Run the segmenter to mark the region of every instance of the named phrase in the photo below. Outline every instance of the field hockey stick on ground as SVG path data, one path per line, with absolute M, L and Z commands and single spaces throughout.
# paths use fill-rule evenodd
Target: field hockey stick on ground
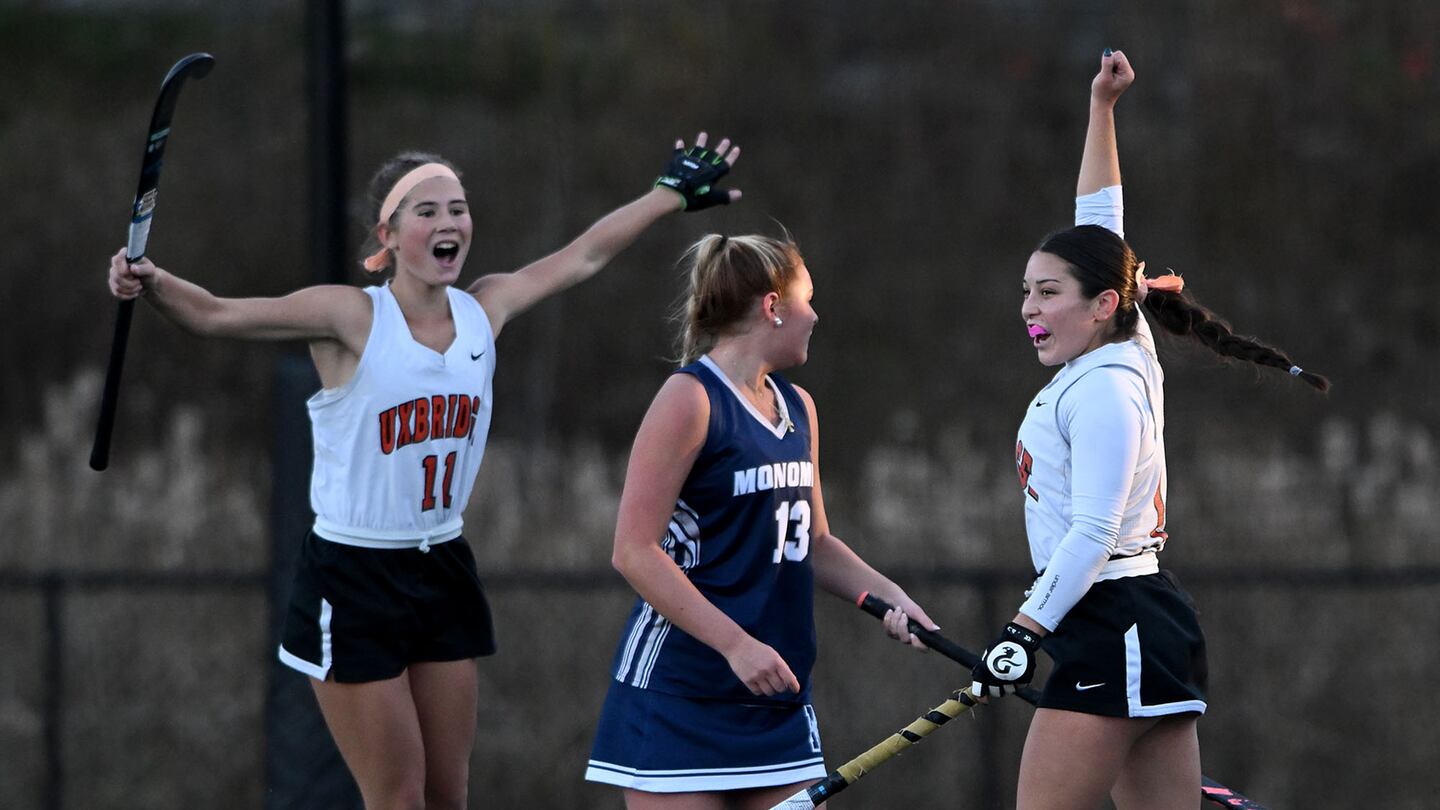
M 978 657 L 937 632 L 926 629 L 912 619 L 908 623 L 908 630 L 930 648 L 955 661 L 968 669 L 972 669 L 979 661 Z M 1264 806 L 1207 777 L 1202 777 L 1202 797 L 1221 806 L 1243 810 L 1267 810 Z M 881 619 L 894 607 L 884 600 L 864 592 L 855 603 L 865 612 Z M 1023 687 L 1014 694 L 1033 706 L 1038 706 L 1040 693 L 1033 688 Z
M 905 749 L 915 744 L 947 722 L 978 704 L 968 687 L 953 693 L 951 698 L 917 718 L 907 726 L 835 770 L 822 780 L 796 793 L 769 810 L 810 810 L 856 782 L 869 772 Z
M 144 257 L 156 201 L 158 184 L 172 119 L 181 89 L 187 78 L 201 79 L 209 73 L 214 63 L 213 57 L 205 53 L 195 53 L 180 59 L 164 77 L 152 115 L 146 141 L 137 193 L 132 205 L 127 248 L 127 261 L 137 262 Z M 107 468 L 120 384 L 134 304 L 134 299 L 119 302 L 94 444 L 89 462 L 92 470 L 101 471 Z

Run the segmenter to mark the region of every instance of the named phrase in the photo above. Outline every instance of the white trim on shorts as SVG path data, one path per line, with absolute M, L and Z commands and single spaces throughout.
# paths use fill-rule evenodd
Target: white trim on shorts
M 818 756 L 807 760 L 741 768 L 686 769 L 666 770 L 642 770 L 590 759 L 584 778 L 589 781 L 654 793 L 709 792 L 778 786 L 823 779 L 827 774 L 822 757 Z
M 455 539 L 462 534 L 463 520 L 459 516 L 429 530 L 396 530 L 366 529 L 341 525 L 317 516 L 312 531 L 315 536 L 328 541 L 357 547 L 377 549 L 396 549 L 417 548 L 426 553 L 430 546 Z
M 325 681 L 333 662 L 331 623 L 333 615 L 333 606 L 326 600 L 322 598 L 318 625 L 321 639 L 321 663 L 318 665 L 296 655 L 285 649 L 283 643 L 278 648 L 278 659 L 286 665 L 317 680 Z
M 1142 660 L 1142 654 L 1137 625 L 1133 624 L 1124 634 L 1126 667 L 1127 710 L 1130 717 L 1151 717 L 1192 712 L 1204 713 L 1208 707 L 1204 700 L 1190 700 L 1148 705 L 1143 704 L 1140 692 Z

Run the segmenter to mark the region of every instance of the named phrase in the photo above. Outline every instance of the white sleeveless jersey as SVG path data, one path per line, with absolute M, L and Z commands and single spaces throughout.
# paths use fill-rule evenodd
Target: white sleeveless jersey
M 1163 436 L 1164 424 L 1163 373 L 1156 356 L 1151 332 L 1142 312 L 1134 339 L 1105 345 L 1068 362 L 1031 401 L 1019 431 L 1016 448 L 1016 463 L 1025 505 L 1026 528 L 1034 567 L 1040 574 L 1021 611 L 1051 631 L 1095 581 L 1157 572 L 1156 554 L 1165 542 L 1166 467 Z M 1101 224 L 1121 234 L 1120 187 L 1112 187 L 1077 200 L 1077 224 Z M 1084 216 L 1098 204 L 1108 215 Z
M 331 541 L 371 547 L 425 547 L 460 535 L 462 516 L 482 460 L 491 419 L 495 344 L 490 322 L 475 297 L 451 287 L 447 291 L 457 336 L 443 355 L 415 341 L 389 285 L 365 288 L 373 303 L 373 324 L 354 376 L 341 388 L 320 390 L 308 402 L 315 448 L 310 500 L 316 515 L 315 534 Z

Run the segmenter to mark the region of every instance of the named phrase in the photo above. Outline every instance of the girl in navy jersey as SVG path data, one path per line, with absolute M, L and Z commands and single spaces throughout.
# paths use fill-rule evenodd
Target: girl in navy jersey
M 919 646 L 905 629 L 909 617 L 933 628 L 923 610 L 830 532 L 821 489 L 816 408 L 809 394 L 773 372 L 804 364 L 817 315 L 811 305 L 812 279 L 794 243 L 761 236 L 704 237 L 687 254 L 691 284 L 684 317 L 683 366 L 665 382 L 640 426 L 631 455 L 617 521 L 613 563 L 640 595 L 617 649 L 610 688 L 585 778 L 622 787 L 628 808 L 767 808 L 826 773 L 810 692 L 810 672 L 816 653 L 812 594 L 817 586 L 850 601 L 867 589 L 899 607 L 886 616 L 886 632 Z
M 1149 278 L 1123 238 L 1121 188 L 1112 109 L 1135 75 L 1123 53 L 1106 51 L 1092 86 L 1090 117 L 1077 188 L 1076 227 L 1050 235 L 1030 258 L 1024 273 L 1022 315 L 1042 365 L 1064 365 L 1031 402 L 1019 431 L 1016 456 L 1032 559 L 1039 576 L 1019 611 L 973 670 L 975 693 L 994 697 L 1008 693 L 1030 681 L 1041 642 L 1055 663 L 1027 735 L 1016 802 L 1022 810 L 1100 806 L 1108 794 L 1119 810 L 1197 807 L 1201 778 L 1196 719 L 1207 709 L 1205 645 L 1191 598 L 1156 560 L 1167 539 L 1163 378 L 1141 304 L 1165 331 L 1192 337 L 1219 354 L 1287 371 L 1324 391 L 1326 379 L 1304 371 L 1278 350 L 1232 333 L 1227 325 L 1182 295 L 1178 276 Z
M 321 710 L 368 808 L 464 808 L 478 697 L 477 657 L 495 652 L 490 615 L 469 546 L 461 535 L 461 518 L 483 455 L 492 406 L 495 340 L 507 322 L 538 302 L 595 274 L 653 223 L 671 211 L 700 209 L 737 199 L 740 193 L 714 187 L 740 154 L 727 138 L 711 151 L 702 132 L 689 150 L 678 142 L 666 171 L 650 192 L 603 217 L 563 249 L 511 273 L 484 275 L 463 291 L 455 288 L 471 244 L 472 223 L 465 191 L 453 166 L 437 156 L 406 153 L 383 166 L 371 183 L 376 251 L 363 262 L 371 272 L 394 271 L 390 282 L 361 290 L 346 286 L 311 286 L 281 298 L 221 298 L 144 260 L 129 264 L 123 248 L 112 257 L 108 283 L 122 300 L 142 295 L 161 313 L 191 333 L 237 338 L 307 340 L 323 388 L 308 401 L 316 447 L 310 499 L 317 519 L 302 549 L 279 654 L 282 662 L 310 676 Z

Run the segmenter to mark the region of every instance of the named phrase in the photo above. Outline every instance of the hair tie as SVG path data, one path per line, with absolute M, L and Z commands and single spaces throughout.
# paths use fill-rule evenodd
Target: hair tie
M 1299 376 L 1303 371 L 1303 369 L 1297 365 L 1292 365 L 1289 369 L 1289 373 L 1293 376 Z
M 361 262 L 365 270 L 374 273 L 382 272 L 388 268 L 391 262 L 391 255 L 388 247 L 382 246 L 379 250 L 367 257 Z
M 1137 304 L 1144 301 L 1150 290 L 1157 290 L 1162 292 L 1178 294 L 1184 289 L 1184 280 L 1171 269 L 1167 267 L 1168 275 L 1163 275 L 1149 280 L 1144 276 L 1145 262 L 1141 261 L 1138 265 L 1136 271 L 1136 300 Z

